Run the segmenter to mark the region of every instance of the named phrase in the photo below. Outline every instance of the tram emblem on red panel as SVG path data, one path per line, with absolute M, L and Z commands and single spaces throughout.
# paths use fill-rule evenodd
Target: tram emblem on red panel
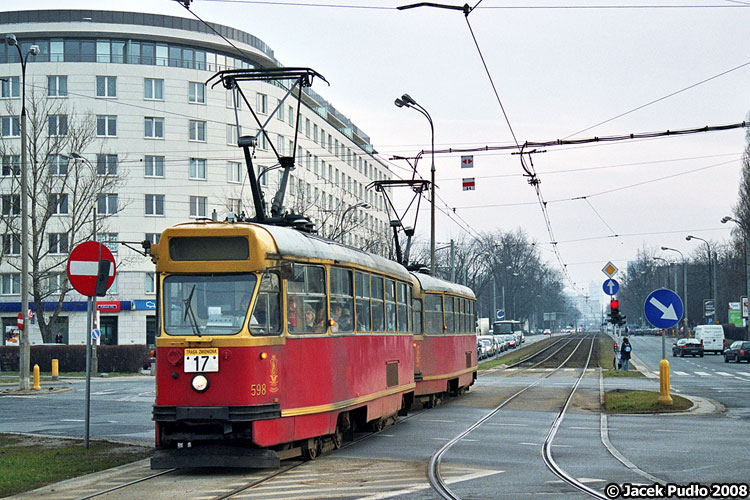
M 278 360 L 276 355 L 271 355 L 271 366 L 270 381 L 269 386 L 270 386 L 269 390 L 271 393 L 275 393 L 279 391 L 278 384 Z

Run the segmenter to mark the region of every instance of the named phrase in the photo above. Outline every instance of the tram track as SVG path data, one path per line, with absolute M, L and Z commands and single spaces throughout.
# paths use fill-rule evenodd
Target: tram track
M 167 469 L 130 480 L 81 496 L 70 496 L 69 498 L 76 500 L 88 500 L 96 498 L 113 498 L 138 499 L 143 498 L 146 493 L 160 488 L 159 478 L 165 478 L 171 476 L 178 476 L 183 469 Z M 289 459 L 282 461 L 281 469 L 259 471 L 255 471 L 246 479 L 233 482 L 237 484 L 228 491 L 205 491 L 201 492 L 201 498 L 208 500 L 223 500 L 230 499 L 242 494 L 246 494 L 254 488 L 266 485 L 274 479 L 278 479 L 310 462 L 302 459 Z M 375 436 L 380 432 L 389 429 L 389 426 L 382 430 L 359 433 L 354 439 L 343 444 L 340 449 L 345 449 L 360 443 Z M 413 410 L 407 415 L 399 418 L 398 423 L 411 419 L 424 413 L 427 409 Z M 116 493 L 116 497 L 109 495 Z
M 596 498 L 607 499 L 603 494 L 584 485 L 560 468 L 552 457 L 551 448 L 553 440 L 577 389 L 581 381 L 586 374 L 597 337 L 597 335 L 580 337 L 580 339 L 571 338 L 542 361 L 534 363 L 525 369 L 530 369 L 550 360 L 559 355 L 565 357 L 556 368 L 521 389 L 504 400 L 487 414 L 433 453 L 428 463 L 428 482 L 435 492 L 442 498 L 448 500 L 462 500 L 459 496 L 449 488 L 440 473 L 440 465 L 443 457 L 453 446 L 494 416 L 507 405 L 521 395 L 539 384 L 559 371 L 574 358 L 587 337 L 591 339 L 587 355 L 579 376 L 570 390 L 555 419 L 545 440 L 542 452 L 545 463 L 550 470 L 566 483 L 587 494 Z M 564 353 L 565 348 L 577 341 L 569 355 Z M 519 366 L 535 356 L 533 355 L 511 366 Z M 535 354 L 544 353 L 548 347 Z M 553 343 L 551 348 L 559 343 Z

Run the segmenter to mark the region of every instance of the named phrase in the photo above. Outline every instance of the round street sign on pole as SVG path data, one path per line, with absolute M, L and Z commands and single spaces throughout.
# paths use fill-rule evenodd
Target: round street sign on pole
M 107 285 L 107 289 L 113 284 L 116 274 L 116 264 L 112 252 L 104 245 L 94 241 L 87 241 L 76 246 L 70 254 L 67 265 L 67 272 L 70 283 L 78 292 L 86 296 L 93 297 L 96 295 L 96 290 L 97 278 L 99 267 L 99 259 L 110 261 L 109 274 Z
M 652 292 L 646 299 L 644 306 L 644 311 L 646 318 L 654 327 L 661 328 L 670 328 L 678 323 L 684 312 L 683 304 L 679 296 L 671 290 L 665 289 L 659 289 Z
M 17 326 L 20 332 L 21 331 L 22 331 L 24 327 L 24 318 L 22 313 L 18 313 L 17 320 Z
M 505 311 L 503 310 L 497 310 L 496 313 L 496 319 L 497 321 L 501 321 L 505 319 Z
M 609 295 L 612 296 L 616 295 L 618 291 L 620 286 L 618 282 L 615 279 L 611 278 L 606 280 L 605 280 L 602 287 L 604 292 Z

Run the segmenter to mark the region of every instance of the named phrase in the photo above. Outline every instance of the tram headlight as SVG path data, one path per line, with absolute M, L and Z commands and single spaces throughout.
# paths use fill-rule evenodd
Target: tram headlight
M 201 393 L 206 391 L 210 385 L 209 380 L 205 375 L 201 374 L 197 374 L 192 377 L 191 384 L 192 388 L 197 392 Z

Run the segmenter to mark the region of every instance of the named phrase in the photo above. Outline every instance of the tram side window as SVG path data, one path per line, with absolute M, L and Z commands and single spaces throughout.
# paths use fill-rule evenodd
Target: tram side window
M 466 333 L 466 299 L 456 299 L 456 307 L 461 309 L 456 309 L 456 313 L 458 318 L 458 327 L 455 329 L 460 333 Z
M 413 332 L 416 336 L 424 333 L 423 327 L 422 316 L 422 299 L 414 299 L 412 305 L 413 328 Z
M 446 295 L 445 300 L 445 333 L 450 334 L 455 333 L 454 318 L 454 298 Z
M 354 305 L 352 281 L 352 271 L 343 269 L 332 267 L 330 269 L 331 288 L 330 292 L 331 308 L 331 316 L 335 323 L 332 327 L 332 331 L 341 332 L 353 332 Z
M 425 299 L 425 320 L 426 318 L 425 332 L 429 334 L 439 334 L 443 333 L 443 321 L 442 296 L 437 294 L 426 294 Z
M 386 332 L 396 332 L 396 292 L 394 280 L 389 279 L 385 279 L 385 314 Z
M 249 326 L 251 334 L 255 336 L 270 335 L 278 335 L 281 331 L 281 298 L 278 274 L 272 273 L 267 273 L 262 276 L 259 290 L 254 309 L 252 313 Z
M 398 329 L 399 332 L 408 332 L 408 327 L 407 302 L 408 299 L 407 294 L 407 284 L 399 282 L 397 284 L 397 307 Z
M 287 280 L 287 321 L 289 332 L 295 334 L 312 334 L 325 332 L 326 309 L 325 282 L 325 272 L 324 267 L 298 264 L 294 264 L 294 278 Z
M 471 333 L 470 322 L 470 318 L 468 312 L 468 306 L 469 302 L 466 298 L 461 300 L 462 306 L 462 333 Z
M 355 287 L 356 295 L 355 299 L 356 313 L 356 330 L 359 332 L 370 332 L 370 274 L 356 271 L 355 278 Z
M 385 330 L 384 325 L 384 291 L 383 278 L 378 276 L 372 276 L 371 285 L 372 301 L 371 299 L 372 309 L 372 330 L 376 332 L 381 332 Z

